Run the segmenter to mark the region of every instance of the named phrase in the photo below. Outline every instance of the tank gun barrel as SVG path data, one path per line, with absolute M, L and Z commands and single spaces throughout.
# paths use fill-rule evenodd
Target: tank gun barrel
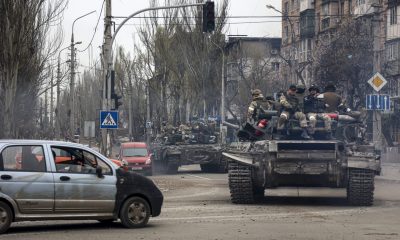
M 228 122 L 225 122 L 224 120 L 223 124 L 227 126 L 235 129 L 239 129 L 241 127 L 238 125 L 232 124 Z

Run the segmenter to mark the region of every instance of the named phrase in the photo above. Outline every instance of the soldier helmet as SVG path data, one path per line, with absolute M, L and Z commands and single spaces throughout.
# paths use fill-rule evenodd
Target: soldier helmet
M 262 94 L 262 93 L 260 89 L 253 89 L 255 90 L 251 90 L 253 91 L 251 92 L 253 96 L 258 96 Z
M 295 91 L 297 90 L 297 86 L 293 84 L 289 86 L 289 89 Z

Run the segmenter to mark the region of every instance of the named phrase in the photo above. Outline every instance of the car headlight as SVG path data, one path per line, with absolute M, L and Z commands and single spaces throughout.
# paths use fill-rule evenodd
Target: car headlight
M 146 165 L 150 165 L 152 161 L 151 162 L 151 158 L 148 158 L 145 163 Z

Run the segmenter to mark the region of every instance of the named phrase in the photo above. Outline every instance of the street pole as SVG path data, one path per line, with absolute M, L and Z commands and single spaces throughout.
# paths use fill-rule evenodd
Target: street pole
M 61 73 L 60 64 L 61 66 L 60 60 L 60 56 L 61 52 L 69 47 L 70 46 L 67 46 L 59 51 L 58 57 L 57 70 L 56 94 L 57 98 L 56 103 L 56 107 L 57 111 L 56 116 L 56 132 L 55 136 L 57 140 L 60 140 L 61 136 L 60 131 L 61 126 L 60 119 L 60 89 L 61 77 Z
M 380 14 L 378 13 L 373 13 L 371 21 L 372 25 L 373 29 L 372 28 L 373 34 L 373 72 L 375 75 L 375 73 L 380 71 L 380 42 L 381 38 L 380 27 Z M 381 111 L 379 110 L 374 110 L 373 113 L 373 139 L 374 145 L 377 150 L 382 150 L 382 126 Z M 375 93 L 379 94 L 379 92 Z
M 76 21 L 82 18 L 95 12 L 96 11 L 92 11 L 79 17 L 75 19 L 72 25 L 71 44 L 70 49 L 71 47 L 71 62 L 70 66 L 71 70 L 70 75 L 71 73 L 70 90 L 70 102 L 71 106 L 70 111 L 71 109 L 70 118 L 70 135 L 71 139 L 74 139 L 75 131 L 75 96 L 74 98 L 75 90 L 75 45 L 82 43 L 80 42 L 74 43 L 74 25 Z
M 53 118 L 54 114 L 54 92 L 53 87 L 54 79 L 53 70 L 51 73 L 51 78 L 50 87 L 51 85 L 50 94 L 50 124 L 51 136 L 53 139 L 54 135 L 54 122 Z
M 225 54 L 224 47 L 222 47 L 212 41 L 210 37 L 210 41 L 221 51 L 222 57 L 222 61 L 221 80 L 221 99 L 220 112 L 221 116 L 220 129 L 220 139 L 222 144 L 225 144 L 226 142 L 226 137 L 224 124 L 225 120 Z
M 74 124 L 75 120 L 75 114 L 74 116 L 75 110 L 75 99 L 74 95 L 75 91 L 75 78 L 74 80 L 75 74 L 75 66 L 74 61 L 75 63 L 74 54 L 75 54 L 74 49 L 75 48 L 74 43 L 73 35 L 72 33 L 71 44 L 71 53 L 70 72 L 71 76 L 70 83 L 70 102 L 69 100 L 70 106 L 70 138 L 74 140 L 75 128 Z
M 107 71 L 103 71 L 103 95 L 102 110 L 111 110 L 111 105 L 110 107 L 111 99 L 111 68 L 109 60 L 112 56 L 111 54 L 112 46 L 112 35 L 111 30 L 112 26 L 111 17 L 111 0 L 106 0 L 104 24 L 104 42 L 102 50 L 103 50 L 102 57 L 103 66 Z M 110 133 L 108 129 L 102 129 L 101 132 L 102 137 L 101 152 L 107 156 L 111 156 L 111 147 L 112 149 L 110 138 Z

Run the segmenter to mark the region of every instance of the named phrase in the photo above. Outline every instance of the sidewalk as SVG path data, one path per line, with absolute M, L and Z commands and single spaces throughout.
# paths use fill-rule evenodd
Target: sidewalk
M 376 176 L 377 179 L 393 181 L 399 181 L 400 183 L 400 163 L 382 163 L 381 167 L 382 167 L 381 175 L 380 176 Z

